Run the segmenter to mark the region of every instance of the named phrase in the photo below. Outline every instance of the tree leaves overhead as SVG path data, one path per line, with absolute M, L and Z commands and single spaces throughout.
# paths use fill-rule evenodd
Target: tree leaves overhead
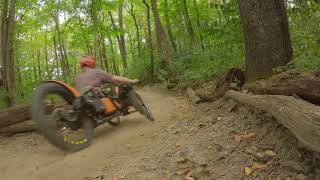
M 147 40 L 148 33 L 146 8 L 142 0 L 16 0 L 16 23 L 14 48 L 17 79 L 19 88 L 18 95 L 21 99 L 28 99 L 33 90 L 42 80 L 50 78 L 67 80 L 69 82 L 73 82 L 74 77 L 79 70 L 78 65 L 78 59 L 84 55 L 96 54 L 100 68 L 113 72 L 119 72 L 123 74 L 144 80 L 148 79 L 152 66 L 150 62 L 150 52 Z M 208 79 L 231 66 L 244 67 L 244 41 L 237 1 L 229 0 L 187 0 L 186 3 L 190 24 L 187 23 L 183 0 L 157 0 L 157 7 L 159 16 L 164 28 L 164 36 L 171 38 L 167 48 L 176 48 L 169 57 L 170 65 L 165 69 L 161 68 L 157 59 L 155 59 L 155 73 L 156 79 L 169 79 L 173 77 L 188 81 L 196 79 Z M 319 67 L 320 45 L 320 28 L 316 28 L 320 23 L 320 2 L 308 0 L 288 0 L 287 7 L 292 42 L 294 50 L 294 62 L 299 68 L 308 69 Z M 123 70 L 117 37 L 124 35 L 126 56 L 128 63 L 128 70 Z M 157 36 L 152 10 L 151 15 L 151 40 L 153 47 L 157 47 Z M 119 27 L 119 5 L 123 3 L 123 28 Z M 195 40 L 191 47 L 190 43 L 191 27 L 194 32 Z M 113 15 L 116 27 L 112 25 L 109 12 Z M 160 53 L 159 49 L 155 48 L 154 52 L 155 56 Z M 92 17 L 93 13 L 97 16 L 94 24 Z M 151 0 L 146 0 L 151 9 Z M 95 2 L 95 13 L 91 6 Z M 43 77 L 39 78 L 40 73 Z

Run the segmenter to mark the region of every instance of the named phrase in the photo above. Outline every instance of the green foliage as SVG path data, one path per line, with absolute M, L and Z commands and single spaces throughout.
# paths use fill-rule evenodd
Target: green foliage
M 94 54 L 94 32 L 97 33 L 100 52 L 95 54 L 106 55 L 97 62 L 100 68 L 106 69 L 104 61 L 107 61 L 110 72 L 116 72 L 111 59 L 115 59 L 116 68 L 122 74 L 132 78 L 136 78 L 149 82 L 151 69 L 149 50 L 146 40 L 147 23 L 145 7 L 141 0 L 106 1 L 96 0 L 96 9 L 97 21 L 95 27 L 93 23 L 92 1 L 70 0 L 49 1 L 37 0 L 30 0 L 26 1 L 17 1 L 15 41 L 15 57 L 18 101 L 22 103 L 29 101 L 34 89 L 47 79 L 62 79 L 74 85 L 73 79 L 79 71 L 78 62 L 83 55 Z M 195 35 L 195 42 L 191 45 L 191 37 L 186 27 L 187 21 L 184 15 L 182 0 L 167 0 L 169 8 L 166 8 L 165 0 L 158 1 L 158 10 L 166 34 L 171 27 L 173 39 L 177 47 L 177 52 L 170 54 L 168 68 L 164 69 L 160 66 L 154 22 L 152 22 L 152 43 L 154 48 L 155 66 L 155 80 L 164 81 L 171 79 L 175 79 L 185 82 L 200 80 L 209 80 L 232 67 L 245 68 L 244 39 L 237 1 L 223 0 L 216 1 L 206 0 L 186 1 L 192 28 Z M 294 55 L 293 60 L 296 68 L 304 70 L 318 69 L 320 65 L 320 30 L 319 26 L 320 22 L 320 3 L 314 1 L 288 0 L 288 17 Z M 121 34 L 125 35 L 128 70 L 123 70 L 117 38 Z M 118 8 L 122 1 L 124 6 L 123 11 L 123 20 L 124 28 L 114 27 L 111 23 L 109 11 L 113 14 L 114 19 L 118 24 Z M 62 70 L 62 53 L 58 42 L 59 36 L 65 49 L 69 73 L 68 77 L 63 77 Z M 0 90 L 0 108 L 2 107 L 6 95 L 4 90 Z M 138 53 L 138 39 L 137 32 L 139 36 L 141 53 Z M 55 19 L 56 15 L 59 19 L 58 28 Z M 279 71 L 285 70 L 287 67 L 280 67 Z M 164 15 L 168 15 L 169 23 Z M 114 43 L 111 47 L 110 39 Z M 154 21 L 151 11 L 152 21 Z
M 320 58 L 319 60 L 320 54 L 320 28 L 318 28 L 320 23 L 320 16 L 319 12 L 320 8 L 320 3 L 316 3 L 315 1 L 300 1 L 290 7 L 288 12 L 289 14 L 289 19 L 290 31 L 294 53 L 294 63 L 298 69 L 307 70 L 312 70 L 320 68 Z

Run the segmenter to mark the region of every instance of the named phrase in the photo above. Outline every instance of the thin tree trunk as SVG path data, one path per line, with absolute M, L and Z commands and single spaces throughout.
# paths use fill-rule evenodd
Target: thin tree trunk
M 292 58 L 292 49 L 288 25 L 288 21 L 284 1 L 268 1 L 246 0 L 239 0 L 240 14 L 244 31 L 246 52 L 246 71 L 249 81 L 267 77 L 273 74 L 273 69 L 277 67 L 286 65 Z
M 196 11 L 197 17 L 197 22 L 198 30 L 200 37 L 200 41 L 202 50 L 205 51 L 205 47 L 204 45 L 202 31 L 201 32 L 200 17 L 199 10 L 197 5 L 196 0 L 194 0 L 194 6 Z
M 183 12 L 185 20 L 187 30 L 190 36 L 191 40 L 190 44 L 192 45 L 190 46 L 194 46 L 195 44 L 195 33 L 194 33 L 190 18 L 189 14 L 188 9 L 187 1 L 186 0 L 182 0 L 183 6 Z
M 150 61 L 151 68 L 150 69 L 150 81 L 153 82 L 154 78 L 154 73 L 155 75 L 154 71 L 155 67 L 154 69 L 154 59 L 153 46 L 152 41 L 151 26 L 151 22 L 150 7 L 147 3 L 146 0 L 143 0 L 144 3 L 146 7 L 147 24 L 148 29 L 146 35 L 147 33 L 147 45 L 149 49 Z
M 84 27 L 83 23 L 80 16 L 78 15 L 80 14 L 77 14 L 77 18 L 82 32 L 86 45 L 88 55 L 92 55 L 93 53 L 92 54 L 92 49 L 89 42 L 87 34 L 84 29 L 83 27 Z
M 138 55 L 140 59 L 141 57 L 141 47 L 140 36 L 140 32 L 139 34 L 140 29 L 137 21 L 136 14 L 134 11 L 134 6 L 132 2 L 131 5 L 131 6 L 129 11 L 128 11 L 130 15 L 131 15 L 135 25 L 136 33 L 138 48 Z
M 135 56 L 133 44 L 133 40 L 129 32 L 128 31 L 128 35 L 130 46 L 130 47 L 131 52 L 132 60 L 135 61 Z
M 109 39 L 111 50 L 112 57 L 110 58 L 112 58 L 113 72 L 114 74 L 119 75 L 118 69 L 115 61 L 114 44 L 113 46 L 113 43 L 112 38 L 109 38 Z
M 92 0 L 91 9 L 91 15 L 93 26 L 94 43 L 94 56 L 98 61 L 99 62 L 101 63 L 101 59 L 99 49 L 100 44 L 99 41 L 99 37 L 97 28 L 98 28 L 97 16 L 96 7 L 96 0 Z M 102 64 L 101 64 L 102 66 L 104 65 Z
M 124 34 L 125 33 L 121 33 L 120 36 L 120 42 L 119 47 L 121 56 L 123 63 L 123 68 L 126 69 L 127 69 L 127 65 L 126 48 Z M 119 7 L 119 25 L 121 32 L 124 28 L 123 27 L 123 4 L 121 3 Z
M 168 10 L 169 12 L 168 0 L 166 0 L 164 1 L 165 9 L 164 7 L 165 11 L 164 10 L 166 24 L 168 31 L 169 38 L 171 45 L 171 46 L 175 53 L 176 51 L 177 53 L 177 45 L 176 45 L 174 37 L 172 32 L 170 19 L 169 17 Z
M 110 72 L 110 70 L 108 62 L 108 58 L 106 53 L 107 49 L 106 50 L 105 40 L 103 36 L 102 45 L 102 50 L 101 48 L 102 53 L 101 53 L 104 60 L 105 67 L 108 72 Z
M 42 81 L 42 75 L 41 64 L 40 59 L 41 53 L 39 49 L 36 54 L 37 66 L 38 75 L 39 79 L 38 80 L 39 82 Z
M 127 68 L 127 64 L 126 55 L 125 48 L 125 44 L 122 43 L 125 42 L 123 38 L 123 41 L 121 40 L 121 36 L 117 36 L 118 46 L 119 44 L 120 53 L 122 61 L 123 67 L 125 69 Z M 110 18 L 112 25 L 114 29 L 117 29 L 117 26 L 116 25 L 112 14 L 110 10 L 109 12 Z M 122 22 L 122 8 L 119 7 L 119 15 L 121 15 L 121 18 L 119 16 L 119 26 L 120 24 L 120 18 L 121 20 L 121 24 Z M 121 7 L 123 6 L 121 5 L 120 5 Z M 121 14 L 120 13 L 121 10 Z M 123 37 L 124 39 L 124 36 Z
M 51 73 L 49 67 L 48 51 L 48 30 L 46 27 L 45 38 L 45 47 L 44 52 L 45 50 L 44 54 L 45 52 L 45 66 L 46 70 L 47 78 L 50 79 L 52 78 Z
M 61 37 L 60 25 L 59 20 L 59 13 L 61 4 L 61 0 L 58 0 L 58 3 L 57 8 L 55 14 L 52 14 L 52 16 L 55 22 L 55 30 L 57 37 L 57 39 L 56 46 L 59 52 L 60 56 L 60 61 L 62 72 L 62 76 L 63 74 L 64 81 L 67 81 L 67 77 L 69 76 L 70 72 L 69 73 L 69 68 L 67 56 L 66 50 L 64 46 L 65 46 Z M 57 46 L 57 42 L 58 44 L 60 46 Z
M 59 58 L 57 46 L 56 37 L 56 32 L 54 32 L 54 39 L 53 37 L 54 43 L 54 50 L 55 58 L 56 66 L 57 70 L 56 68 L 57 72 L 57 78 L 61 77 L 60 76 L 60 72 L 59 63 L 60 59 Z

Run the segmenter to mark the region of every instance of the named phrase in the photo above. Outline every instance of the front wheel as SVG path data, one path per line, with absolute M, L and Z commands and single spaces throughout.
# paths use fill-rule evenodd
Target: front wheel
M 72 122 L 61 118 L 57 115 L 59 111 L 68 110 L 72 109 L 72 104 L 76 97 L 63 86 L 59 84 L 53 82 L 49 82 L 40 86 L 36 91 L 32 99 L 32 115 L 39 127 L 40 132 L 53 144 L 62 149 L 71 151 L 75 151 L 80 150 L 88 146 L 91 142 L 93 134 L 94 129 L 94 125 L 91 119 L 84 114 L 80 115 L 76 117 L 76 121 Z M 48 102 L 52 105 L 53 109 L 49 111 L 46 107 L 46 103 Z
M 148 119 L 151 121 L 154 121 L 155 119 L 152 112 L 151 111 L 145 104 L 142 99 L 140 95 L 133 90 L 131 90 L 128 94 L 128 99 L 129 105 L 134 107 L 139 113 L 143 115 Z

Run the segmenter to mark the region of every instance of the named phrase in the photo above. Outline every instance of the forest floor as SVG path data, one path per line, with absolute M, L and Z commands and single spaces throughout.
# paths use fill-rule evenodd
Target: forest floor
M 84 180 L 107 179 L 120 180 L 124 179 L 131 180 L 162 180 L 224 179 L 228 180 L 241 179 L 300 179 L 320 179 L 320 170 L 312 166 L 312 159 L 308 159 L 309 153 L 299 150 L 294 136 L 269 115 L 246 106 L 239 105 L 231 100 L 221 99 L 211 103 L 205 103 L 194 105 L 182 95 L 165 90 L 161 85 L 154 87 L 145 87 L 139 90 L 141 94 L 154 113 L 157 121 L 151 123 L 138 114 L 125 117 L 119 127 L 113 127 L 105 125 L 97 129 L 92 145 L 81 151 L 73 153 L 67 153 L 60 150 L 50 144 L 37 133 L 23 134 L 8 138 L 0 138 L 0 172 L 2 180 L 50 180 Z

